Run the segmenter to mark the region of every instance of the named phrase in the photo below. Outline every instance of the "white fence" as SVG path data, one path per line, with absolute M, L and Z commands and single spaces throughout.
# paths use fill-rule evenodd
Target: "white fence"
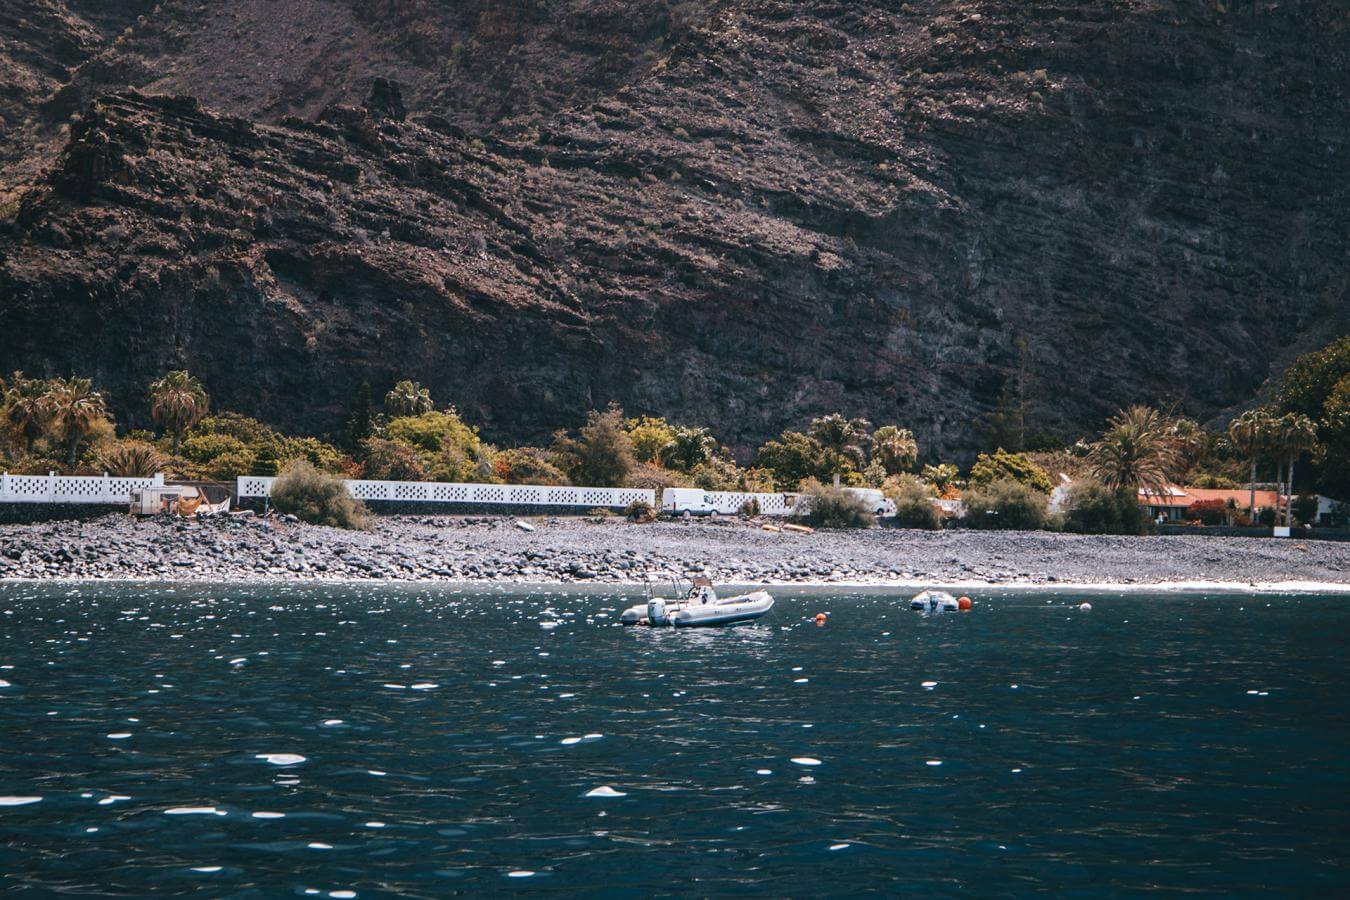
M 625 507 L 634 501 L 644 501 L 655 506 L 655 491 L 647 489 L 422 482 L 346 480 L 347 491 L 355 498 L 365 501 L 379 501 L 569 507 L 588 509 L 602 507 Z M 237 480 L 237 498 L 261 498 L 269 496 L 275 477 L 243 476 Z
M 101 476 L 27 475 L 12 475 L 5 472 L 0 478 L 0 503 L 127 504 L 132 491 L 165 484 L 163 476 L 158 474 L 151 478 L 132 478 Z
M 701 496 L 700 510 L 715 509 L 719 514 L 732 515 L 740 513 L 748 503 L 757 502 L 760 514 L 767 516 L 794 516 L 801 495 L 797 493 L 768 493 L 725 491 L 704 491 L 700 493 L 689 489 L 668 489 L 663 496 L 662 507 L 664 511 L 678 513 L 682 504 L 688 505 L 690 495 Z M 879 491 L 865 491 L 849 488 L 870 502 L 875 502 L 877 512 L 884 517 L 894 516 L 896 511 L 894 502 L 881 496 Z M 676 498 L 680 498 L 678 503 L 671 501 Z
M 697 492 L 690 489 L 667 489 L 663 495 L 662 509 L 668 512 L 680 512 L 681 504 L 688 505 L 687 494 L 701 499 L 700 508 L 714 508 L 719 514 L 732 515 L 740 513 L 748 503 L 757 501 L 761 515 L 776 516 L 787 516 L 792 514 L 799 495 L 794 493 L 768 493 L 721 491 L 707 491 Z M 672 502 L 678 498 L 681 502 Z

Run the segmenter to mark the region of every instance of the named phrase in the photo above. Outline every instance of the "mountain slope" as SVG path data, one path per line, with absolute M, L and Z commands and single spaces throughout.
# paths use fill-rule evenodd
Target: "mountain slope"
M 0 358 L 7 367 L 93 373 L 134 415 L 145 383 L 168 365 L 189 365 L 223 403 L 289 426 L 328 431 L 357 383 L 415 376 L 503 439 L 538 439 L 604 401 L 710 424 L 728 441 L 749 443 L 832 409 L 911 425 L 932 454 L 964 454 L 978 441 L 975 424 L 1003 399 L 1019 397 L 1030 429 L 1076 436 L 1120 403 L 1163 400 L 1204 418 L 1245 399 L 1292 353 L 1346 329 L 1346 22 L 1329 3 L 1281 4 L 1258 15 L 1233 16 L 1202 3 L 840 2 L 430 2 L 275 4 L 259 0 L 225 5 L 164 1 L 112 41 L 70 4 L 63 11 L 89 46 L 13 106 L 29 109 L 16 181 L 28 187 L 0 244 Z M 29 45 L 11 27 L 6 48 Z

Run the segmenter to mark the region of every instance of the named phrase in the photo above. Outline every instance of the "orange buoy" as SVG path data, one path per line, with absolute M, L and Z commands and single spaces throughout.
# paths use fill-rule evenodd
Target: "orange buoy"
M 815 622 L 817 626 L 824 626 L 827 621 L 827 613 L 821 612 L 816 614 L 815 618 Z
M 974 602 L 967 596 L 961 596 L 958 600 L 958 609 L 961 611 L 971 611 Z

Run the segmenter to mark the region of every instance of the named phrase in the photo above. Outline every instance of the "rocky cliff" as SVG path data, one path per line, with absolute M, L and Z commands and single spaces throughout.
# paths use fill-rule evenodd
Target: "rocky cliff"
M 129 416 L 144 416 L 143 386 L 168 366 L 188 365 L 221 403 L 288 427 L 328 432 L 357 384 L 416 377 L 500 439 L 536 440 L 606 401 L 709 425 L 742 446 L 828 410 L 909 424 L 930 454 L 968 453 L 980 418 L 1012 397 L 1031 430 L 1076 437 L 1126 401 L 1166 402 L 1202 419 L 1245 400 L 1293 354 L 1350 329 L 1347 307 L 1347 17 L 1337 2 L 1265 2 L 1236 11 L 1198 0 L 1089 0 L 1075 4 L 1013 0 L 478 0 L 303 0 L 134 4 L 17 0 L 0 12 L 0 120 L 6 129 L 0 199 L 0 368 L 93 374 Z

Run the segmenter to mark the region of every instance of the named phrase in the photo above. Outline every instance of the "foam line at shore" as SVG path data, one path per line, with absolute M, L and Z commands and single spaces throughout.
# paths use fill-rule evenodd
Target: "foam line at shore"
M 1217 592 L 1265 595 L 1312 594 L 1350 594 L 1350 583 L 1305 581 L 1265 582 L 1184 581 L 1123 583 L 1065 582 L 1046 583 L 963 581 L 858 581 L 736 582 L 716 582 L 718 589 L 761 588 L 784 591 L 875 590 L 905 592 L 935 589 L 1029 593 L 1090 593 L 1105 594 L 1159 593 L 1183 594 Z M 140 577 L 120 578 L 0 578 L 0 584 L 40 584 L 88 586 L 102 584 L 144 584 L 162 586 L 198 587 L 247 585 L 296 587 L 377 585 L 381 586 L 470 588 L 553 589 L 599 592 L 611 589 L 642 590 L 645 583 L 638 581 L 575 581 L 483 580 L 323 579 L 319 578 L 287 579 L 214 577 L 207 579 L 160 579 Z M 658 590 L 663 582 L 653 581 Z

